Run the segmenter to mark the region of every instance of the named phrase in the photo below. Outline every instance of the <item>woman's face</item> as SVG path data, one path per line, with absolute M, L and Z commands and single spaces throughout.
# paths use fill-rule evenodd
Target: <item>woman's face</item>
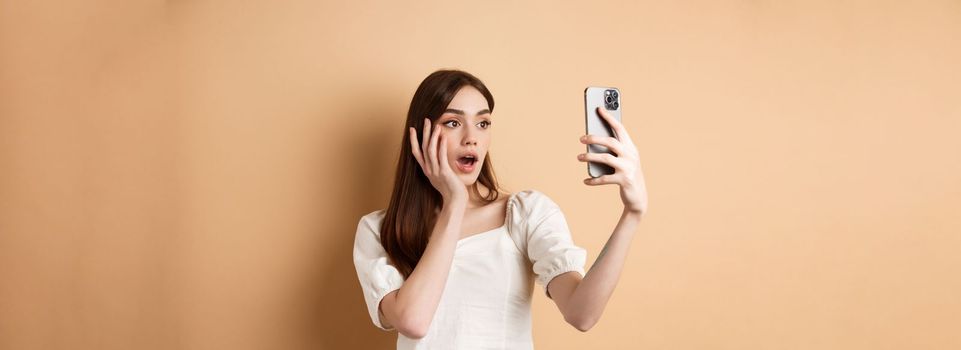
M 463 182 L 467 186 L 474 185 L 479 175 L 480 169 L 486 157 L 490 142 L 491 113 L 486 99 L 477 89 L 471 86 L 465 86 L 460 89 L 449 104 L 445 112 L 436 120 L 434 125 L 441 127 L 446 143 L 449 164 L 454 172 Z

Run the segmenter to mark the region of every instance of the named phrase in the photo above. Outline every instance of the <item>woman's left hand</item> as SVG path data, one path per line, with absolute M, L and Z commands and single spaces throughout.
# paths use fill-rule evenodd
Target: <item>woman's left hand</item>
M 611 184 L 616 184 L 620 186 L 620 194 L 625 210 L 643 215 L 647 211 L 648 201 L 646 186 L 639 159 L 638 152 L 625 127 L 617 120 L 609 115 L 604 108 L 597 108 L 598 113 L 612 128 L 616 137 L 610 137 L 594 135 L 585 135 L 580 138 L 580 142 L 584 144 L 595 144 L 609 148 L 615 155 L 604 153 L 587 153 L 579 154 L 577 158 L 582 162 L 592 162 L 605 164 L 615 169 L 615 173 L 594 178 L 588 178 L 584 180 L 585 184 L 592 186 Z

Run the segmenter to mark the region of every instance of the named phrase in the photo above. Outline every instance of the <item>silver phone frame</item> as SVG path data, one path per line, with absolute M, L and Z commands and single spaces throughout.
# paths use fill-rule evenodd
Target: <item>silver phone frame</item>
M 614 132 L 596 111 L 598 107 L 605 108 L 616 120 L 621 121 L 621 112 L 623 108 L 621 91 L 615 87 L 588 86 L 584 91 L 585 105 L 585 128 L 586 134 L 612 137 L 616 137 Z M 594 178 L 614 173 L 614 169 L 604 164 L 592 162 L 587 162 L 588 174 Z M 618 96 L 618 108 L 614 110 L 608 109 L 604 100 L 604 92 L 608 90 L 613 90 L 617 92 Z M 588 153 L 605 153 L 614 154 L 607 147 L 589 144 L 586 148 Z

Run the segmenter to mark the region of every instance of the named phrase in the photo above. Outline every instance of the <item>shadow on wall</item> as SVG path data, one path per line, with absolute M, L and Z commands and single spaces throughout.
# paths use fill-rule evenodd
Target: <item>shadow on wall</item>
M 339 145 L 339 150 L 350 150 L 350 157 L 365 159 L 366 161 L 340 162 L 333 185 L 338 188 L 336 192 L 349 200 L 330 198 L 330 193 L 317 194 L 321 200 L 340 201 L 339 210 L 326 215 L 329 219 L 317 226 L 326 231 L 319 233 L 323 240 L 312 250 L 318 252 L 310 255 L 315 261 L 305 278 L 309 280 L 302 299 L 311 303 L 305 305 L 302 336 L 309 341 L 307 349 L 340 349 L 395 349 L 397 333 L 383 331 L 374 326 L 368 315 L 363 295 L 352 260 L 353 243 L 359 219 L 371 211 L 386 208 L 393 180 L 398 147 L 407 106 L 387 103 L 369 104 L 371 93 L 366 87 L 347 98 L 350 106 L 366 106 L 366 108 L 352 109 L 345 115 L 337 116 L 341 121 L 376 120 L 370 116 L 397 115 L 397 124 L 370 123 L 362 129 L 354 128 L 355 137 L 351 137 L 352 143 Z

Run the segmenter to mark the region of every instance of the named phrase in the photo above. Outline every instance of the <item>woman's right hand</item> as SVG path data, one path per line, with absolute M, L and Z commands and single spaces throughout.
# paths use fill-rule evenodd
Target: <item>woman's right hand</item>
M 454 172 L 449 164 L 446 143 L 441 132 L 441 127 L 436 127 L 432 132 L 430 120 L 425 118 L 423 134 L 424 145 L 420 145 L 416 136 L 416 131 L 414 127 L 409 128 L 412 152 L 415 158 L 432 185 L 443 197 L 445 206 L 455 203 L 466 204 L 468 197 L 466 187 Z

